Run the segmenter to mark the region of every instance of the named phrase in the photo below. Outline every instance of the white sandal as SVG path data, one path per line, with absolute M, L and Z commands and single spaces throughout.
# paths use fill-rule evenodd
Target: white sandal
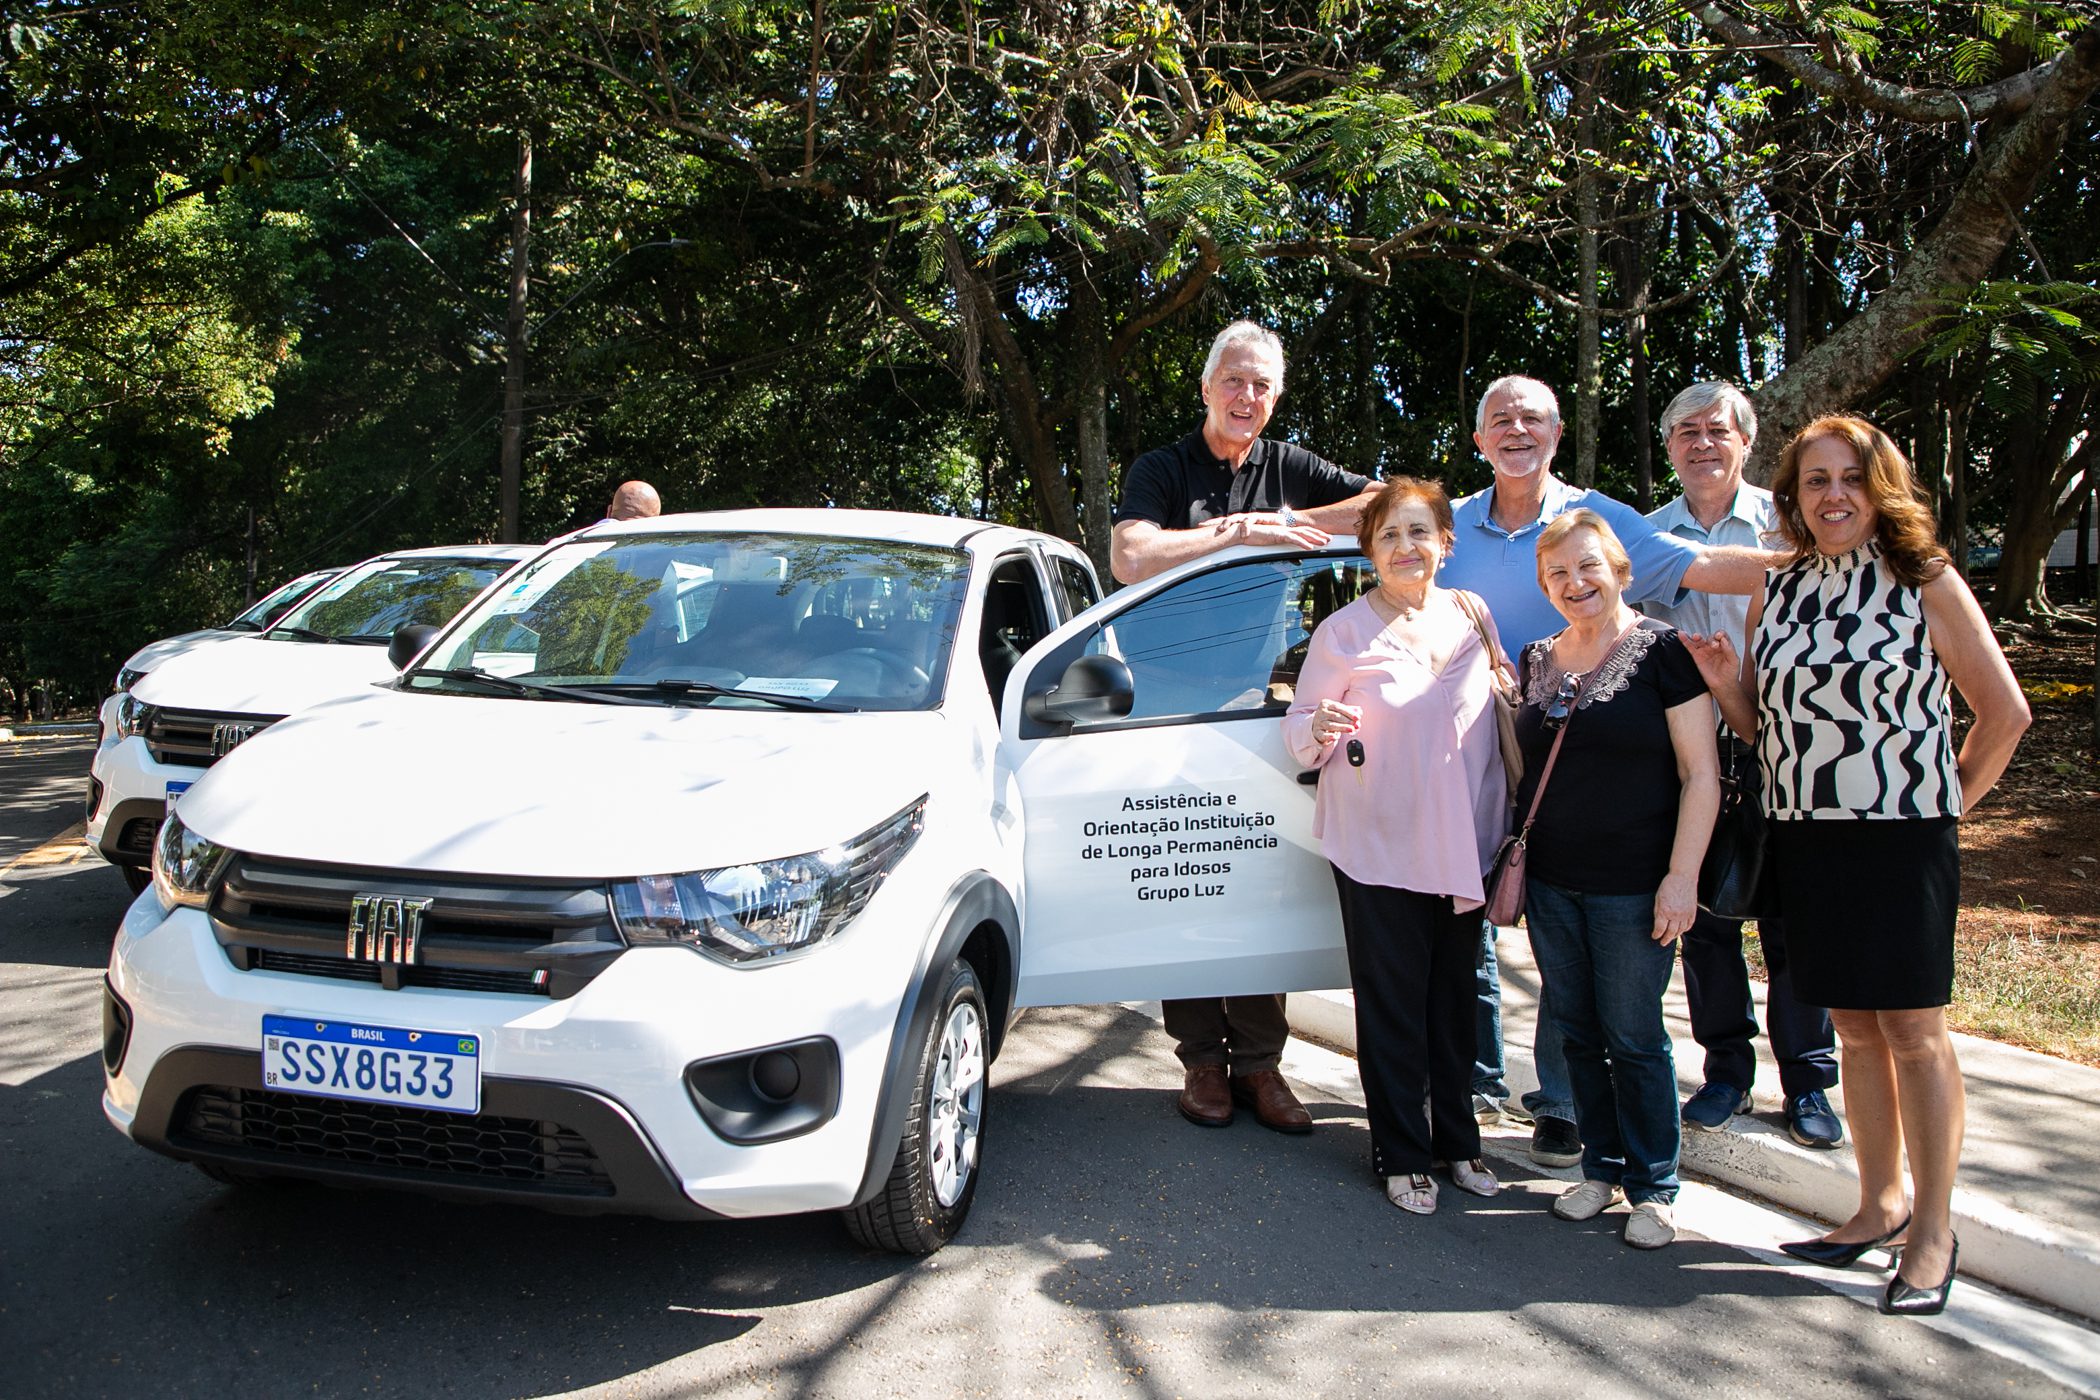
M 1428 1215 L 1435 1212 L 1439 1189 L 1434 1178 L 1425 1173 L 1414 1173 L 1386 1177 L 1386 1194 L 1389 1201 L 1404 1211 L 1420 1215 Z
M 1450 1164 L 1454 1185 L 1461 1190 L 1478 1197 L 1494 1197 L 1502 1188 L 1500 1182 L 1485 1165 L 1483 1160 L 1475 1158 L 1468 1161 L 1454 1161 Z

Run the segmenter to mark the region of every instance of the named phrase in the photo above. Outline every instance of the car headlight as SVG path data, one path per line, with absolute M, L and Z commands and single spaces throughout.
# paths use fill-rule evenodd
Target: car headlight
M 155 891 L 164 906 L 205 908 L 232 851 L 192 833 L 172 811 L 164 820 L 154 846 L 151 870 Z
M 126 667 L 121 668 L 116 678 L 114 689 L 118 692 L 128 692 L 134 685 L 149 673 L 145 670 Z
M 856 917 L 889 872 L 910 848 L 923 828 L 924 796 L 851 841 L 822 851 L 778 860 L 678 874 L 645 876 L 611 885 L 615 923 L 632 946 L 689 946 L 733 967 L 758 964 L 820 945 Z
M 120 739 L 144 734 L 151 722 L 155 707 L 139 700 L 127 691 L 119 696 L 115 714 L 115 734 Z

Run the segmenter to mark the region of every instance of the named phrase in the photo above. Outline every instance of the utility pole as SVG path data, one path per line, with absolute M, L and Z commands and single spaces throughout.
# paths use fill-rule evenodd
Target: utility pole
M 508 315 L 505 330 L 505 376 L 500 458 L 500 542 L 517 543 L 520 534 L 524 384 L 529 334 L 526 316 L 529 281 L 529 255 L 532 167 L 532 140 L 529 131 L 520 131 L 518 138 Z

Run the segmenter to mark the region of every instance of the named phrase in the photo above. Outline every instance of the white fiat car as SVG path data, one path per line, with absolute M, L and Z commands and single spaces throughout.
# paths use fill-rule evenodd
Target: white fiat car
M 455 619 L 393 683 L 305 710 L 237 748 L 191 789 L 157 835 L 151 892 L 134 901 L 115 942 L 105 1001 L 106 1116 L 135 1141 L 233 1182 L 278 1175 L 549 1206 L 701 1219 L 840 1209 L 858 1241 L 908 1253 L 938 1249 L 967 1215 L 979 1173 L 988 1066 L 1022 1006 L 1314 988 L 1347 983 L 1332 881 L 1309 833 L 1313 794 L 1279 734 L 1310 629 L 1368 582 L 1360 556 L 1237 548 L 1097 601 L 1087 557 L 1048 536 L 960 519 L 845 511 L 748 511 L 602 525 L 555 544 Z
M 538 550 L 536 546 L 473 545 L 391 552 L 342 571 L 255 633 L 158 657 L 142 675 L 120 676 L 118 693 L 105 702 L 101 742 L 91 764 L 86 839 L 140 891 L 147 884 L 153 838 L 168 807 L 235 745 L 295 711 L 393 676 L 387 650 L 398 627 L 446 622 L 488 585 Z

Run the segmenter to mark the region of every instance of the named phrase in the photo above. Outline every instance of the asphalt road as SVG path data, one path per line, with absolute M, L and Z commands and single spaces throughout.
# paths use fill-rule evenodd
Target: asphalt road
M 1581 1227 L 1552 1220 L 1544 1208 L 1561 1183 L 1510 1165 L 1511 1190 L 1492 1202 L 1447 1193 L 1439 1215 L 1420 1220 L 1387 1207 L 1369 1179 L 1364 1122 L 1346 1075 L 1311 1069 L 1318 1131 L 1288 1139 L 1244 1121 L 1223 1132 L 1192 1129 L 1171 1113 L 1178 1074 L 1156 1021 L 1117 1006 L 1035 1013 L 1020 1025 L 995 1071 L 985 1177 L 963 1237 L 921 1262 L 857 1251 L 829 1216 L 701 1226 L 445 1206 L 408 1196 L 302 1187 L 231 1189 L 129 1144 L 102 1120 L 97 1045 L 99 971 L 127 895 L 117 874 L 95 862 L 25 865 L 18 858 L 76 820 L 85 744 L 0 745 L 0 1392 L 12 1396 L 319 1394 L 502 1397 L 590 1390 L 619 1395 L 1543 1395 L 2050 1395 L 2072 1393 L 2025 1366 L 1944 1330 L 1892 1318 L 1719 1240 L 1751 1209 L 1710 1191 L 1688 1194 L 1680 1243 L 1649 1255 L 1622 1246 L 1614 1216 Z

